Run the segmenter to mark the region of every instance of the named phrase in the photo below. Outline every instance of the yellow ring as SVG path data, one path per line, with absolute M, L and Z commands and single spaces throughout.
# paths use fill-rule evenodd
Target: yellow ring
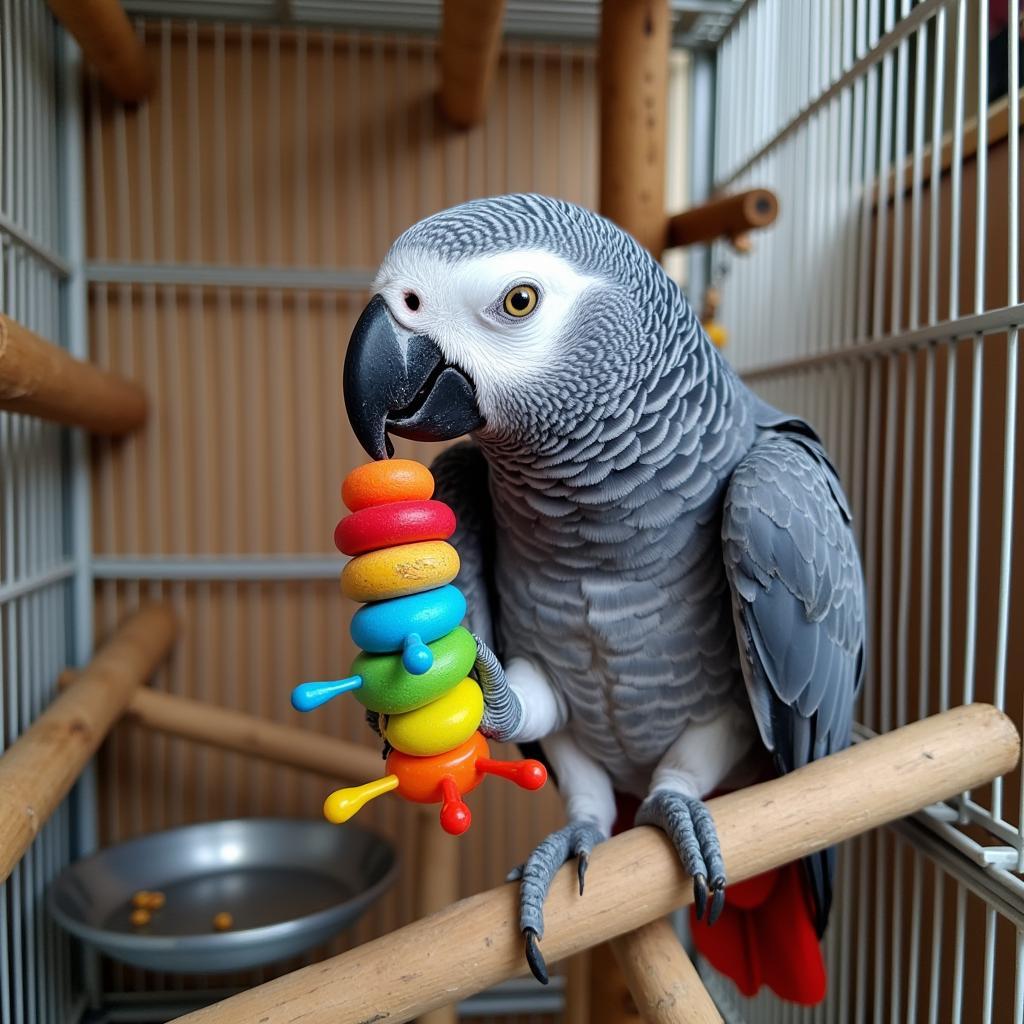
M 483 697 L 478 685 L 473 679 L 466 677 L 446 694 L 422 708 L 388 717 L 383 734 L 394 748 L 403 753 L 415 756 L 430 756 L 451 750 L 465 742 L 479 727 L 483 713 Z
M 341 587 L 345 596 L 360 602 L 371 602 L 399 597 L 439 587 L 451 582 L 457 575 L 460 565 L 459 557 L 454 547 L 443 541 L 427 541 L 391 547 L 370 552 L 352 559 L 345 567 L 341 575 Z

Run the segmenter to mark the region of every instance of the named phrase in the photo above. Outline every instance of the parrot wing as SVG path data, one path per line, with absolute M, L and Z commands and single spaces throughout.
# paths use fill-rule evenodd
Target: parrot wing
M 450 540 L 460 555 L 460 569 L 454 584 L 460 588 L 467 601 L 466 626 L 501 658 L 501 652 L 495 647 L 497 627 L 497 594 L 494 581 L 494 543 L 495 529 L 489 485 L 489 470 L 485 459 L 477 445 L 471 442 L 461 442 L 446 449 L 432 462 L 431 471 L 435 480 L 434 498 L 449 505 L 455 514 L 457 523 L 455 532 Z
M 863 676 L 865 661 L 865 603 L 863 577 L 850 522 L 850 512 L 834 469 L 814 433 L 800 421 L 788 421 L 763 436 L 737 466 L 730 479 L 723 512 L 723 547 L 745 682 L 762 739 L 783 774 L 850 744 L 853 704 Z M 825 851 L 805 860 L 813 896 L 816 929 L 822 933 L 830 913 L 834 852 Z

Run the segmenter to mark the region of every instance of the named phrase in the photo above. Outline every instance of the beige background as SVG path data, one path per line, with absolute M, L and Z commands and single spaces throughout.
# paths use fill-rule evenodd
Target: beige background
M 89 260 L 105 264 L 155 264 L 324 268 L 369 273 L 400 230 L 431 211 L 477 195 L 532 188 L 591 205 L 595 195 L 595 68 L 591 51 L 510 44 L 503 53 L 486 125 L 463 134 L 445 128 L 434 109 L 435 47 L 429 40 L 164 24 L 144 27 L 160 83 L 152 102 L 127 113 L 92 89 L 87 114 Z M 341 370 L 348 334 L 368 295 L 362 289 L 307 292 L 244 288 L 93 284 L 90 295 L 93 358 L 143 382 L 154 404 L 145 432 L 122 443 L 97 443 L 94 464 L 94 544 L 97 558 L 319 555 L 342 562 L 332 544 L 342 477 L 365 457 L 350 434 L 341 399 Z M 128 608 L 149 595 L 171 599 L 184 629 L 170 667 L 155 680 L 157 688 L 369 744 L 360 704 L 343 698 L 306 717 L 291 711 L 287 697 L 296 681 L 346 674 L 352 653 L 346 625 L 353 610 L 333 579 L 298 582 L 102 582 L 97 591 L 97 631 L 105 636 Z M 103 750 L 100 772 L 103 843 L 195 820 L 254 814 L 316 816 L 332 782 L 121 726 Z M 473 794 L 474 827 L 461 841 L 463 894 L 494 885 L 562 815 L 553 790 L 530 796 L 496 779 Z M 411 863 L 407 856 L 399 884 L 341 944 L 363 941 L 412 919 Z M 398 798 L 382 798 L 361 813 L 358 821 L 405 843 L 412 817 Z M 113 966 L 107 982 L 116 988 L 164 987 L 168 980 Z M 409 446 L 405 453 L 429 461 L 429 449 Z

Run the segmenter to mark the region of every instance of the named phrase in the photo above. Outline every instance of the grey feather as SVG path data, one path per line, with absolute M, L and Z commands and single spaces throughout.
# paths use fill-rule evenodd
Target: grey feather
M 772 432 L 764 436 L 735 468 L 725 497 L 722 534 L 726 570 L 733 592 L 734 615 L 740 643 L 742 669 L 759 729 L 780 770 L 787 772 L 848 745 L 850 738 L 850 710 L 863 676 L 865 615 L 863 582 L 846 504 L 834 471 L 819 443 L 803 434 Z M 831 895 L 830 860 L 809 865 L 820 929 L 827 919 Z

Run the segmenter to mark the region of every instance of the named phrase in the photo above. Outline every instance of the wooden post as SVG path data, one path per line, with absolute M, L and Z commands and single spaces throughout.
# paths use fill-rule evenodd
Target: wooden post
M 626 975 L 615 956 L 611 943 L 605 942 L 588 951 L 591 959 L 589 1003 L 591 1013 L 587 1024 L 644 1024 L 644 1020 L 638 1009 Z
M 706 990 L 697 972 L 668 921 L 663 918 L 614 939 L 609 943 L 626 978 L 642 1019 L 647 1024 L 722 1024 L 722 1018 Z
M 666 234 L 665 194 L 667 121 L 666 116 L 670 31 L 669 0 L 604 0 L 602 6 L 598 64 L 600 83 L 600 212 L 632 234 L 656 256 L 661 256 Z
M 566 964 L 565 1005 L 563 1016 L 563 1024 L 592 1024 L 590 1008 L 592 950 L 585 950 L 570 958 Z
M 445 116 L 458 127 L 467 128 L 479 122 L 485 113 L 500 49 L 504 4 L 504 0 L 445 0 L 440 39 L 440 64 L 441 72 L 440 105 Z
M 94 68 L 105 86 L 119 99 L 126 102 L 137 102 L 148 96 L 153 84 L 153 75 L 143 47 L 121 5 L 115 0 L 47 0 L 52 12 L 81 47 L 85 60 Z
M 899 729 L 820 760 L 781 778 L 731 793 L 708 803 L 719 831 L 728 877 L 734 884 L 993 780 L 1017 766 L 1021 745 L 1012 721 L 992 706 L 979 704 L 958 708 Z M 178 1019 L 189 1024 L 289 1024 L 355 1024 L 376 1018 L 397 1024 L 526 972 L 522 939 L 517 927 L 518 887 L 503 884 L 334 958 L 299 970 Z M 546 932 L 541 946 L 549 964 L 640 927 L 692 902 L 692 884 L 665 835 L 653 828 L 636 828 L 597 847 L 592 855 L 585 896 L 579 897 L 575 863 L 566 864 L 555 877 L 546 905 Z
M 130 700 L 132 693 L 151 675 L 170 650 L 176 631 L 173 616 L 165 605 L 146 606 L 126 621 L 81 674 L 77 685 L 61 694 L 0 758 L 0 883 L 6 879 L 46 821 L 59 805 Z
M 421 815 L 417 827 L 417 846 L 416 909 L 419 919 L 443 910 L 459 899 L 459 865 L 460 841 L 444 832 L 440 827 L 435 814 Z M 456 1006 L 453 1002 L 428 1011 L 418 1018 L 419 1024 L 455 1024 L 457 1019 Z
M 64 350 L 33 333 L 8 317 L 0 315 L 0 409 L 29 415 L 102 434 L 122 434 L 138 427 L 146 420 L 147 398 L 139 385 L 75 359 Z
M 630 233 L 658 259 L 664 249 L 666 236 L 665 192 L 666 180 L 667 100 L 671 25 L 669 0 L 602 0 L 598 57 L 600 130 L 599 137 L 599 211 Z M 629 1019 L 623 1007 L 630 1001 L 626 982 L 610 950 L 594 950 L 591 963 L 590 1024 L 622 1024 Z
M 709 242 L 725 237 L 737 243 L 751 230 L 767 227 L 776 219 L 778 212 L 778 202 L 774 193 L 766 189 L 754 189 L 747 191 L 714 199 L 707 203 L 672 216 L 668 222 L 667 247 L 683 246 Z

